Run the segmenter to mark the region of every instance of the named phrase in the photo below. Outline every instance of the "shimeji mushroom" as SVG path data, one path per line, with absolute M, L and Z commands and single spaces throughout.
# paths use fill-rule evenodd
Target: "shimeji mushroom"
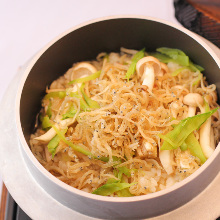
M 56 135 L 56 131 L 52 128 L 50 128 L 46 133 L 40 136 L 35 138 L 37 140 L 48 142 Z M 55 126 L 56 124 L 56 127 L 60 128 L 64 128 L 70 125 L 74 122 L 72 119 L 73 118 L 69 118 L 64 120 L 59 119 L 57 120 Z
M 155 75 L 161 76 L 164 73 L 162 72 L 166 72 L 170 71 L 166 67 L 165 65 L 161 65 L 160 61 L 154 57 L 148 56 L 149 57 L 145 57 L 139 60 L 136 66 L 137 74 L 142 77 L 141 78 L 143 82 L 142 85 L 146 85 L 151 92 L 152 90 L 154 85 Z M 159 157 L 162 164 L 167 173 L 169 174 L 173 173 L 173 152 L 174 151 L 170 150 L 159 151 Z M 146 152 L 147 149 L 144 147 L 149 145 L 149 143 L 145 143 L 146 144 L 141 148 Z M 142 153 L 143 155 L 143 152 L 139 152 L 139 154 Z
M 173 162 L 174 164 L 173 155 L 173 150 L 163 150 L 159 152 L 159 157 L 162 165 L 165 170 L 166 171 L 168 175 L 172 173 L 173 173 L 174 169 L 173 171 Z
M 71 78 L 72 81 L 75 77 L 74 76 L 74 72 L 80 69 L 87 69 L 90 73 L 91 74 L 95 73 L 96 71 L 97 73 L 97 69 L 94 66 L 90 64 L 85 62 L 82 62 L 78 64 L 73 68 L 72 72 L 73 71 Z M 72 92 L 76 92 L 77 91 L 77 87 L 78 89 L 82 84 L 83 83 L 78 83 L 74 85 L 72 89 Z M 84 74 L 79 77 L 79 78 L 83 78 L 89 75 L 88 73 L 86 74 Z
M 215 142 L 211 139 L 215 137 L 211 135 L 211 118 L 212 117 L 208 118 L 200 128 L 199 131 L 199 141 L 204 154 L 206 158 L 209 158 L 214 151 L 215 147 L 212 143 Z M 205 107 L 203 106 L 204 102 L 204 100 L 202 96 L 200 94 L 196 93 L 188 93 L 183 99 L 183 103 L 189 106 L 188 115 L 188 117 L 191 117 L 195 115 L 196 111 L 196 107 L 199 107 L 202 113 L 206 112 L 205 111 Z
M 184 104 L 189 106 L 188 111 L 188 117 L 191 117 L 195 115 L 196 111 L 196 107 L 200 107 L 202 106 L 204 102 L 203 98 L 200 94 L 196 93 L 190 93 L 185 96 L 184 95 L 183 102 Z
M 151 56 L 147 56 L 139 60 L 136 65 L 136 68 L 138 76 L 141 76 L 142 81 L 142 85 L 144 85 L 148 86 L 149 90 L 152 91 L 154 85 L 155 75 L 156 74 L 160 74 L 161 72 L 161 65 L 159 60 Z
M 211 130 L 210 137 L 211 141 L 210 139 L 210 145 L 212 149 L 215 149 L 215 144 L 214 135 L 214 131 L 212 127 Z
M 86 69 L 92 73 L 98 72 L 97 71 L 97 70 L 94 66 L 90 64 L 85 62 L 82 62 L 80 63 L 75 66 L 74 65 L 73 72 L 73 73 L 71 77 L 72 79 L 71 80 L 75 79 L 74 78 L 74 71 L 76 71 L 83 68 Z M 88 74 L 87 74 L 85 75 L 90 75 Z M 82 77 L 83 76 L 79 77 L 82 78 Z
M 90 64 L 85 62 L 81 62 L 73 68 L 73 72 L 83 68 L 86 69 L 92 74 L 96 72 L 97 72 L 97 70 L 94 66 Z M 56 135 L 56 131 L 52 128 L 51 128 L 44 134 L 40 136 L 35 138 L 37 140 L 48 142 L 49 141 Z M 75 121 L 69 118 L 64 120 L 63 120 L 58 116 L 55 120 L 56 122 L 56 126 L 59 128 L 64 128 L 70 125 Z M 79 87 L 83 84 L 81 83 L 75 83 L 71 90 L 72 92 L 76 92 L 78 88 Z M 80 78 L 82 78 L 87 76 L 90 74 L 84 74 L 79 77 Z M 73 78 L 73 77 L 74 76 L 70 77 Z
M 142 85 L 146 85 L 150 91 L 152 91 L 154 84 L 155 72 L 160 72 L 161 70 L 161 66 L 159 60 L 153 57 L 149 56 L 148 56 L 139 60 L 136 65 L 136 70 L 139 77 L 141 77 L 142 81 Z M 145 157 L 148 155 L 148 151 L 152 151 L 153 147 L 149 142 L 144 142 L 141 147 L 142 148 L 138 148 L 138 152 L 139 156 L 144 157 Z
M 202 124 L 199 130 L 199 141 L 204 154 L 206 158 L 209 158 L 214 151 L 215 149 L 214 138 L 214 134 L 211 127 L 211 117 L 210 117 Z M 202 113 L 204 113 L 206 108 L 202 107 L 201 110 Z

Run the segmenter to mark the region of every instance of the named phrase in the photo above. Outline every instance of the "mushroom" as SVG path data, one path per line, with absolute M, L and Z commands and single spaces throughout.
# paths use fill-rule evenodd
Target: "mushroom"
M 97 72 L 97 70 L 94 66 L 90 64 L 85 62 L 82 62 L 73 67 L 72 71 L 73 71 L 72 75 L 71 76 L 71 80 L 73 80 L 77 78 L 83 78 L 87 76 L 96 72 Z M 78 87 L 81 87 L 82 83 L 77 83 L 76 85 L 75 83 L 72 89 L 72 92 L 76 92 Z M 75 70 L 76 71 L 80 69 L 87 69 L 88 71 L 87 73 L 81 72 L 79 73 L 81 74 L 75 74 Z M 89 71 L 90 73 L 90 74 L 88 73 Z
M 46 133 L 40 136 L 35 138 L 37 140 L 48 142 L 56 135 L 56 131 L 52 128 L 50 128 Z M 58 120 L 58 123 L 57 121 L 56 125 L 60 130 L 60 128 L 64 128 L 70 125 L 74 122 L 71 118 L 67 118 L 69 119 L 62 120 Z
M 215 141 L 211 140 L 214 136 L 211 137 L 211 117 L 210 117 L 202 124 L 199 130 L 199 141 L 203 152 L 206 158 L 209 158 L 214 151 L 215 147 L 212 143 Z M 197 93 L 188 93 L 183 99 L 183 103 L 189 105 L 188 117 L 191 117 L 195 115 L 197 105 L 198 106 L 203 114 L 205 111 L 205 109 L 203 105 L 204 101 L 201 95 Z
M 211 135 L 210 139 L 211 137 L 210 144 L 212 149 L 215 149 L 215 145 L 214 134 L 214 130 L 215 129 L 211 128 L 211 134 L 209 135 Z
M 143 158 L 156 158 L 157 156 L 157 147 L 152 145 L 151 143 L 144 141 L 142 145 L 140 146 L 142 147 L 137 148 L 137 152 L 140 157 Z
M 201 147 L 206 158 L 209 158 L 214 151 L 215 149 L 214 138 L 214 134 L 212 134 L 211 121 L 211 117 L 209 117 L 201 126 L 199 131 L 200 135 L 200 139 L 199 137 Z
M 174 161 L 173 156 L 173 150 L 163 150 L 159 152 L 159 156 L 161 163 L 163 167 L 167 173 L 169 176 L 169 174 L 173 173 L 174 169 L 173 171 L 173 165 Z
M 37 140 L 43 141 L 47 142 L 51 140 L 56 134 L 55 130 L 52 128 L 51 128 L 44 134 L 40 136 L 35 138 Z M 80 63 L 73 68 L 73 72 L 82 68 L 84 68 L 88 70 L 92 73 L 98 72 L 97 71 L 97 69 L 92 65 L 88 63 L 84 62 Z M 66 127 L 70 125 L 74 122 L 72 119 L 61 120 L 61 118 L 57 118 L 56 116 L 57 123 L 56 121 L 56 125 L 58 128 L 65 127 Z M 76 92 L 78 88 L 79 87 L 83 84 L 81 83 L 77 83 L 76 85 L 75 83 L 71 90 L 72 92 Z M 84 74 L 79 77 L 80 78 L 82 78 L 87 76 L 90 74 Z M 72 80 L 73 78 L 73 74 L 71 78 Z
M 191 117 L 195 115 L 196 111 L 196 107 L 201 107 L 203 105 L 204 101 L 201 95 L 197 93 L 190 93 L 185 96 L 184 95 L 183 102 L 184 104 L 189 106 L 188 111 L 188 117 Z
M 98 72 L 97 71 L 97 70 L 94 66 L 90 64 L 85 62 L 82 62 L 73 67 L 73 72 L 83 68 L 86 69 L 92 73 Z M 75 79 L 74 78 L 73 76 L 74 76 L 72 73 L 71 80 Z M 82 78 L 82 77 L 83 76 L 79 77 Z M 88 75 L 87 73 L 86 75 Z
M 136 65 L 137 74 L 143 77 L 141 77 L 143 82 L 142 85 L 144 85 L 148 86 L 149 90 L 152 91 L 154 84 L 154 82 L 155 74 L 159 74 L 161 71 L 161 65 L 159 60 L 154 57 L 150 56 L 148 56 L 139 60 Z
M 44 134 L 38 137 L 35 137 L 34 139 L 42 141 L 48 142 L 56 135 L 56 131 L 52 128 L 50 129 Z
M 153 57 L 149 56 L 147 57 L 145 57 L 139 60 L 136 66 L 137 73 L 138 75 L 142 75 L 142 79 L 143 81 L 142 85 L 147 85 L 150 91 L 152 91 L 154 84 L 155 75 L 157 75 L 161 76 L 163 73 L 168 71 L 168 67 L 167 69 L 163 64 L 161 67 L 161 64 L 159 60 Z M 160 151 L 159 156 L 162 164 L 166 172 L 169 174 L 173 173 L 173 152 L 168 150 L 163 150 L 165 151 Z M 144 143 L 144 149 L 142 145 L 142 155 L 146 155 L 147 149 L 146 148 Z M 148 147 L 149 146 L 149 142 L 146 146 Z M 141 148 L 138 153 L 140 154 L 140 153 Z

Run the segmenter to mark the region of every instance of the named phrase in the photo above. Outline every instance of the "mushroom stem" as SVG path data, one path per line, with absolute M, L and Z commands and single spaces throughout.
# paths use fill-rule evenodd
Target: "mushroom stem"
M 210 140 L 211 138 L 210 143 L 210 145 L 213 150 L 215 149 L 215 144 L 214 135 L 214 131 L 212 127 L 211 129 L 211 135 Z
M 155 73 L 156 75 L 160 74 L 161 70 L 161 64 L 159 60 L 151 56 L 147 56 L 139 60 L 136 65 L 136 68 L 138 76 L 141 76 L 143 82 L 142 85 L 144 85 L 148 86 L 149 90 L 152 91 L 154 84 Z
M 163 150 L 159 152 L 159 156 L 161 163 L 163 167 L 167 173 L 168 175 L 172 173 L 173 173 L 173 151 L 171 150 Z
M 148 86 L 149 90 L 152 91 L 154 84 L 154 80 L 155 76 L 153 67 L 149 66 L 146 66 L 142 77 L 143 81 L 142 85 L 144 85 Z
M 214 151 L 214 150 L 211 145 L 211 118 L 212 117 L 208 118 L 205 122 L 200 128 L 200 144 L 204 154 L 207 157 L 205 158 L 209 158 Z
M 56 131 L 52 128 L 50 128 L 46 133 L 40 136 L 35 138 L 37 140 L 48 142 L 56 135 Z M 60 125 L 61 126 L 57 125 L 55 125 L 59 128 L 64 128 L 70 125 L 75 121 L 69 118 L 64 120 L 60 121 L 62 120 L 59 121 Z
M 212 146 L 211 135 L 212 132 L 210 131 L 212 130 L 211 125 L 211 118 L 210 116 L 201 126 L 199 132 L 200 136 L 199 141 L 203 152 L 206 158 L 209 158 L 214 151 L 215 147 Z M 205 113 L 205 108 L 204 106 L 200 106 L 200 109 L 201 113 Z M 214 135 L 213 133 L 213 137 L 214 139 Z
M 97 72 L 97 70 L 94 66 L 90 64 L 85 62 L 82 62 L 80 63 L 73 68 L 73 71 L 75 71 L 82 68 L 88 69 L 91 73 L 93 73 Z
M 188 117 L 191 117 L 195 115 L 196 111 L 196 107 L 200 107 L 202 106 L 204 102 L 203 98 L 200 94 L 196 93 L 190 93 L 185 96 L 184 95 L 183 102 L 184 104 L 189 106 L 188 111 Z
M 52 128 L 49 130 L 44 134 L 40 136 L 35 138 L 37 140 L 48 142 L 53 138 L 56 134 L 55 130 Z M 93 73 L 97 72 L 97 69 L 92 65 L 88 63 L 83 62 L 79 64 L 72 70 L 77 70 L 81 68 L 85 68 L 89 70 L 92 74 Z M 58 118 L 57 121 L 57 127 L 64 127 L 64 128 L 70 125 L 75 121 L 71 119 L 62 120 Z M 78 83 L 74 85 L 71 90 L 72 92 L 76 92 L 77 91 L 80 86 L 81 88 L 82 83 Z M 88 76 L 88 74 L 84 74 L 79 77 L 82 78 Z M 59 123 L 60 125 L 60 126 L 58 125 Z
M 37 140 L 48 142 L 53 138 L 56 134 L 55 130 L 52 128 L 50 129 L 44 134 L 40 136 L 35 138 Z
M 191 117 L 195 115 L 196 111 L 196 107 L 190 106 L 189 105 L 188 112 L 188 117 Z

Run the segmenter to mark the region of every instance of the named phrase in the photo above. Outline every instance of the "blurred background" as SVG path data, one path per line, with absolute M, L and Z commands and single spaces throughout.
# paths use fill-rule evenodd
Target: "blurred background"
M 24 0 L 17 1 L 13 0 L 0 0 L 0 58 L 1 62 L 0 79 L 0 100 L 1 100 L 10 82 L 17 72 L 18 68 L 24 64 L 37 52 L 58 35 L 63 32 L 74 26 L 89 20 L 101 17 L 115 15 L 138 15 L 149 16 L 163 19 L 178 25 L 182 25 L 177 20 L 175 16 L 175 11 L 174 4 L 180 4 L 177 15 L 178 20 L 186 27 L 201 34 L 200 29 L 193 29 L 196 21 L 200 26 L 201 22 L 195 17 L 202 14 L 194 9 L 188 10 L 190 9 L 185 0 L 113 0 L 109 1 L 99 0 L 45 0 L 40 0 L 36 1 Z M 181 11 L 184 7 L 187 8 L 188 17 L 183 15 Z M 0 199 L 2 192 L 2 181 L 0 175 Z M 220 3 L 220 0 L 215 0 L 217 7 Z M 199 1 L 194 1 L 202 3 L 209 1 L 201 0 Z
M 96 18 L 113 15 L 128 14 L 133 14 L 151 16 L 167 20 L 174 23 L 177 23 L 174 14 L 173 0 L 113 0 L 109 1 L 97 0 L 82 0 L 78 1 L 74 0 L 42 0 L 34 1 L 22 0 L 18 1 L 8 0 L 0 0 L 0 49 L 1 69 L 0 74 L 1 78 L 0 83 L 0 99 L 12 78 L 16 74 L 18 67 L 22 65 L 26 62 L 39 50 L 58 35 L 72 27 L 83 22 Z

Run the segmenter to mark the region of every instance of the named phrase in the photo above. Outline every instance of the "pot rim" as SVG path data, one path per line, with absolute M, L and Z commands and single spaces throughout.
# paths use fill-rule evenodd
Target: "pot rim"
M 148 20 L 164 24 L 174 28 L 187 35 L 199 43 L 212 57 L 220 69 L 220 60 L 217 56 L 215 52 L 197 35 L 193 33 L 185 28 L 172 23 L 165 20 L 151 17 L 147 16 L 137 15 L 115 15 L 113 16 L 107 16 L 95 19 L 90 20 L 73 27 L 62 33 L 56 37 L 41 49 L 31 60 L 28 64 L 24 72 L 19 84 L 16 97 L 15 108 L 15 121 L 20 141 L 23 148 L 26 154 L 41 174 L 48 178 L 52 181 L 57 185 L 65 190 L 83 197 L 86 197 L 90 199 L 95 200 L 106 202 L 121 203 L 137 202 L 145 200 L 148 200 L 159 197 L 172 192 L 178 189 L 196 179 L 212 162 L 216 158 L 220 151 L 220 142 L 217 146 L 214 152 L 201 167 L 188 177 L 181 181 L 174 184 L 174 185 L 160 191 L 152 193 L 145 195 L 130 197 L 110 197 L 97 195 L 89 193 L 83 191 L 70 186 L 58 179 L 45 169 L 34 156 L 29 147 L 26 141 L 22 130 L 20 118 L 20 103 L 22 91 L 26 80 L 31 70 L 35 64 L 44 52 L 61 38 L 74 31 L 85 26 L 95 23 L 100 22 L 107 20 L 120 19 L 139 19 Z

